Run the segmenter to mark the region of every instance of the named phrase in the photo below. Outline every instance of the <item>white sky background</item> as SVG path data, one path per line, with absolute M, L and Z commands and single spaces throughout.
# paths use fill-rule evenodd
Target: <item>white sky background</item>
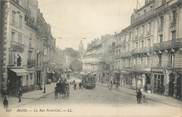
M 114 34 L 114 32 L 119 32 L 124 28 L 130 24 L 130 20 L 131 12 L 132 14 L 134 8 L 136 8 L 136 1 L 138 0 L 38 0 L 39 2 L 39 6 L 47 22 L 51 25 L 52 29 L 53 36 L 57 39 L 56 42 L 57 47 L 61 48 L 63 49 L 67 47 L 71 47 L 77 50 L 81 39 L 84 38 L 88 38 L 85 40 L 83 40 L 85 46 L 85 48 L 87 43 L 88 43 L 92 40 L 101 36 L 105 34 Z M 140 0 L 141 2 L 145 0 Z M 61 37 L 63 39 L 58 39 Z

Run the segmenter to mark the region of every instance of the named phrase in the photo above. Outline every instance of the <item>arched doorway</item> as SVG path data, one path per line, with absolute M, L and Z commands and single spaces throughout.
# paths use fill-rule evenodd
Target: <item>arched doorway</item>
M 175 76 L 172 72 L 169 76 L 169 90 L 168 95 L 172 97 L 174 94 L 174 86 L 175 80 Z
M 182 77 L 180 75 L 177 79 L 176 84 L 176 88 L 177 92 L 176 93 L 176 97 L 177 99 L 181 99 L 182 95 Z

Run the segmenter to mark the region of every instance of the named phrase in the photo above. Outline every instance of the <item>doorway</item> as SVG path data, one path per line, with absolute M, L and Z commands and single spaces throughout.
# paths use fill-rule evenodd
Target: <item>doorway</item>
M 172 97 L 173 97 L 174 93 L 174 86 L 175 80 L 175 76 L 172 72 L 169 76 L 169 91 L 168 95 Z
M 182 77 L 181 76 L 177 78 L 176 90 L 177 90 L 176 94 L 176 98 L 179 99 L 181 99 L 182 97 Z

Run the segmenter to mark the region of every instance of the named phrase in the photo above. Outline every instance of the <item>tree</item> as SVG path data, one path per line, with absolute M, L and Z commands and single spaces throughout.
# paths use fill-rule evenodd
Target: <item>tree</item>
M 73 60 L 70 65 L 70 68 L 74 71 L 80 72 L 82 69 L 82 62 L 80 60 L 76 59 L 77 60 Z

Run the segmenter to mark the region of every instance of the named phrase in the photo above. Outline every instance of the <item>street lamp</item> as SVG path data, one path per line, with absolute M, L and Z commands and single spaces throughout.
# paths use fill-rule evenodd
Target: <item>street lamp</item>
M 43 67 L 44 71 L 44 74 L 45 72 L 44 77 L 44 88 L 43 93 L 46 93 L 46 80 L 45 82 L 46 78 L 45 79 L 46 75 L 47 67 L 46 65 L 47 65 L 46 61 L 47 51 L 45 47 L 43 51 L 45 52 L 43 52 L 44 54 L 44 69 Z

